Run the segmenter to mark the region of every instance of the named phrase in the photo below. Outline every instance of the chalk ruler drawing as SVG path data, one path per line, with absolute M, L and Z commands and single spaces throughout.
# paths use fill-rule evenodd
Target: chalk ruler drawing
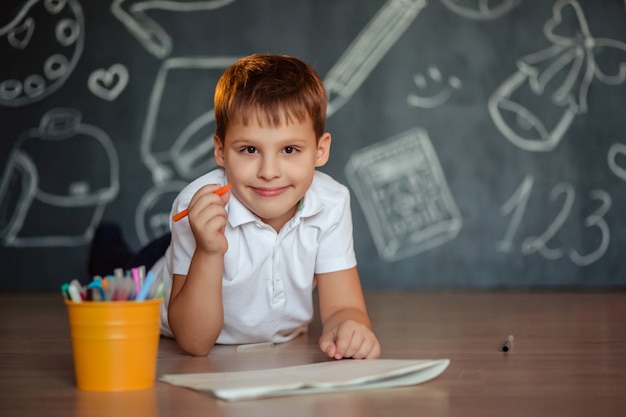
M 331 116 L 348 101 L 388 51 L 396 42 L 426 5 L 426 0 L 388 0 L 359 34 L 327 74 L 323 81 L 328 94 L 327 116 Z
M 115 64 L 106 69 L 99 69 L 91 73 L 88 79 L 88 88 L 96 96 L 108 101 L 114 101 L 126 87 L 129 79 L 129 74 L 127 68 L 122 64 Z
M 138 1 L 114 0 L 110 8 L 111 12 L 143 46 L 150 53 L 160 59 L 165 58 L 170 55 L 172 48 L 172 40 L 168 33 L 159 24 L 149 17 L 146 13 L 152 10 L 158 10 L 174 12 L 194 12 L 206 10 L 214 10 L 233 3 L 236 0 L 217 0 L 189 1 L 181 0 L 177 1 L 159 0 Z
M 378 252 L 381 258 L 387 261 L 394 261 L 420 253 L 438 246 L 456 237 L 462 227 L 462 219 L 448 186 L 437 157 L 426 131 L 422 129 L 413 129 L 406 132 L 357 151 L 350 158 L 345 169 L 348 181 L 353 189 L 364 214 Z
M 574 0 L 558 0 L 553 7 L 552 16 L 544 26 L 544 34 L 554 45 L 540 51 L 523 57 L 517 62 L 518 70 L 509 77 L 491 96 L 488 101 L 488 109 L 492 119 L 499 131 L 513 144 L 526 151 L 539 152 L 551 151 L 558 145 L 576 116 L 587 112 L 587 94 L 592 81 L 596 79 L 606 84 L 615 85 L 623 83 L 626 78 L 626 43 L 617 40 L 605 38 L 594 38 L 590 32 L 585 16 L 578 2 Z M 600 51 L 604 54 L 618 54 L 617 67 L 608 72 L 597 64 L 595 54 Z M 566 36 L 560 35 L 574 27 L 575 32 Z M 545 106 L 546 102 L 553 103 L 550 107 Z
M 58 108 L 43 114 L 39 127 L 27 131 L 19 137 L 9 156 L 8 162 L 0 179 L 0 238 L 6 246 L 21 247 L 48 246 L 75 246 L 89 243 L 106 207 L 117 195 L 119 188 L 119 162 L 113 143 L 105 132 L 93 126 L 81 123 L 81 114 L 78 110 Z
M 507 13 L 520 4 L 522 0 L 440 0 L 448 9 L 464 17 L 476 20 L 489 20 L 498 18 Z
M 21 6 L 15 16 L 6 23 L 0 22 L 0 54 L 4 65 L 0 66 L 0 106 L 17 107 L 41 100 L 60 88 L 73 71 L 83 51 L 84 37 L 84 17 L 80 3 L 75 0 L 29 0 Z
M 420 92 L 419 94 L 412 92 L 407 95 L 407 104 L 412 107 L 424 108 L 429 109 L 441 106 L 447 102 L 451 97 L 454 91 L 462 87 L 462 82 L 457 76 L 449 76 L 445 81 L 440 70 L 435 66 L 430 66 L 427 72 L 428 78 L 420 73 L 416 73 L 413 78 L 414 83 Z M 427 92 L 434 90 L 434 92 L 426 96 Z

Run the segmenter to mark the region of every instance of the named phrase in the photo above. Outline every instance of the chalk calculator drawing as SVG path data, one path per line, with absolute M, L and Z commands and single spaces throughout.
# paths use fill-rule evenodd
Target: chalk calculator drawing
M 110 7 L 111 12 L 143 46 L 150 53 L 160 59 L 168 57 L 172 50 L 172 40 L 168 33 L 155 21 L 146 14 L 151 10 L 178 12 L 193 12 L 218 9 L 236 1 L 234 0 L 181 0 L 177 1 L 161 0 L 114 0 Z
M 84 41 L 84 18 L 82 8 L 77 0 L 51 1 L 29 0 L 20 7 L 14 16 L 0 16 L 0 54 L 3 63 L 0 67 L 0 106 L 18 107 L 41 100 L 60 88 L 71 74 L 82 54 Z
M 523 0 L 440 0 L 448 9 L 464 17 L 476 20 L 488 20 L 495 19 L 507 13 L 520 4 Z
M 554 44 L 543 50 L 523 57 L 517 61 L 517 71 L 507 78 L 488 99 L 489 114 L 499 131 L 513 144 L 526 151 L 539 152 L 551 151 L 558 145 L 576 116 L 587 113 L 587 94 L 593 79 L 609 85 L 618 85 L 626 81 L 626 43 L 613 39 L 593 37 L 582 9 L 576 0 L 558 0 L 553 5 L 552 16 L 544 26 L 544 36 Z M 604 68 L 596 59 L 596 53 L 615 55 L 617 66 Z
M 345 169 L 347 179 L 355 194 L 364 214 L 378 252 L 381 258 L 387 261 L 394 261 L 420 253 L 438 246 L 456 237 L 462 227 L 462 218 L 448 187 L 445 177 L 426 131 L 422 129 L 413 129 L 355 152 L 350 158 Z
M 119 188 L 119 162 L 113 143 L 103 130 L 81 122 L 82 115 L 78 110 L 58 108 L 43 114 L 38 128 L 28 130 L 19 137 L 9 156 L 8 162 L 0 178 L 0 238 L 6 246 L 20 247 L 51 246 L 76 246 L 89 243 L 106 207 L 117 195 Z

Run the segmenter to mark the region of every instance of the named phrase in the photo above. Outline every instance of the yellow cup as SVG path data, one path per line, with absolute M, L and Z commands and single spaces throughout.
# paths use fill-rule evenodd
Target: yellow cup
M 123 391 L 153 388 L 156 375 L 156 366 L 159 337 L 160 309 L 161 299 L 143 301 L 77 302 L 66 301 L 68 312 L 76 381 L 78 389 L 92 391 Z

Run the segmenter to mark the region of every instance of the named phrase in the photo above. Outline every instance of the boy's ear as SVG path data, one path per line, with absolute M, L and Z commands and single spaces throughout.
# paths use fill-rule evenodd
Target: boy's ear
M 224 167 L 224 148 L 223 141 L 216 135 L 215 134 L 213 138 L 214 140 L 214 158 L 217 165 L 221 167 Z
M 317 152 L 315 166 L 320 167 L 326 164 L 329 159 L 331 142 L 332 141 L 330 133 L 326 132 L 319 139 L 317 145 Z

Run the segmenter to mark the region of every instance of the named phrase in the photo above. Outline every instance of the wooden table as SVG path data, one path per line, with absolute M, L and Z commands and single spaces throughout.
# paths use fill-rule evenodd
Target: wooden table
M 67 315 L 60 294 L 0 294 L 0 415 L 13 417 L 94 416 L 136 417 L 151 416 L 298 417 L 321 416 L 353 417 L 452 416 L 509 417 L 513 416 L 594 417 L 626 415 L 626 293 L 557 293 L 478 292 L 474 293 L 418 292 L 370 292 L 366 294 L 371 316 L 383 347 L 383 357 L 409 359 L 451 358 L 451 365 L 441 376 L 427 383 L 412 387 L 262 399 L 229 403 L 196 392 L 157 381 L 153 389 L 122 393 L 94 393 L 75 389 Z M 314 324 L 309 333 L 291 342 L 267 350 L 239 353 L 233 346 L 216 346 L 207 357 L 191 357 L 181 352 L 172 340 L 161 338 L 156 374 L 260 369 L 325 361 L 316 346 L 320 326 Z M 504 354 L 500 348 L 508 334 L 515 334 L 513 350 Z

